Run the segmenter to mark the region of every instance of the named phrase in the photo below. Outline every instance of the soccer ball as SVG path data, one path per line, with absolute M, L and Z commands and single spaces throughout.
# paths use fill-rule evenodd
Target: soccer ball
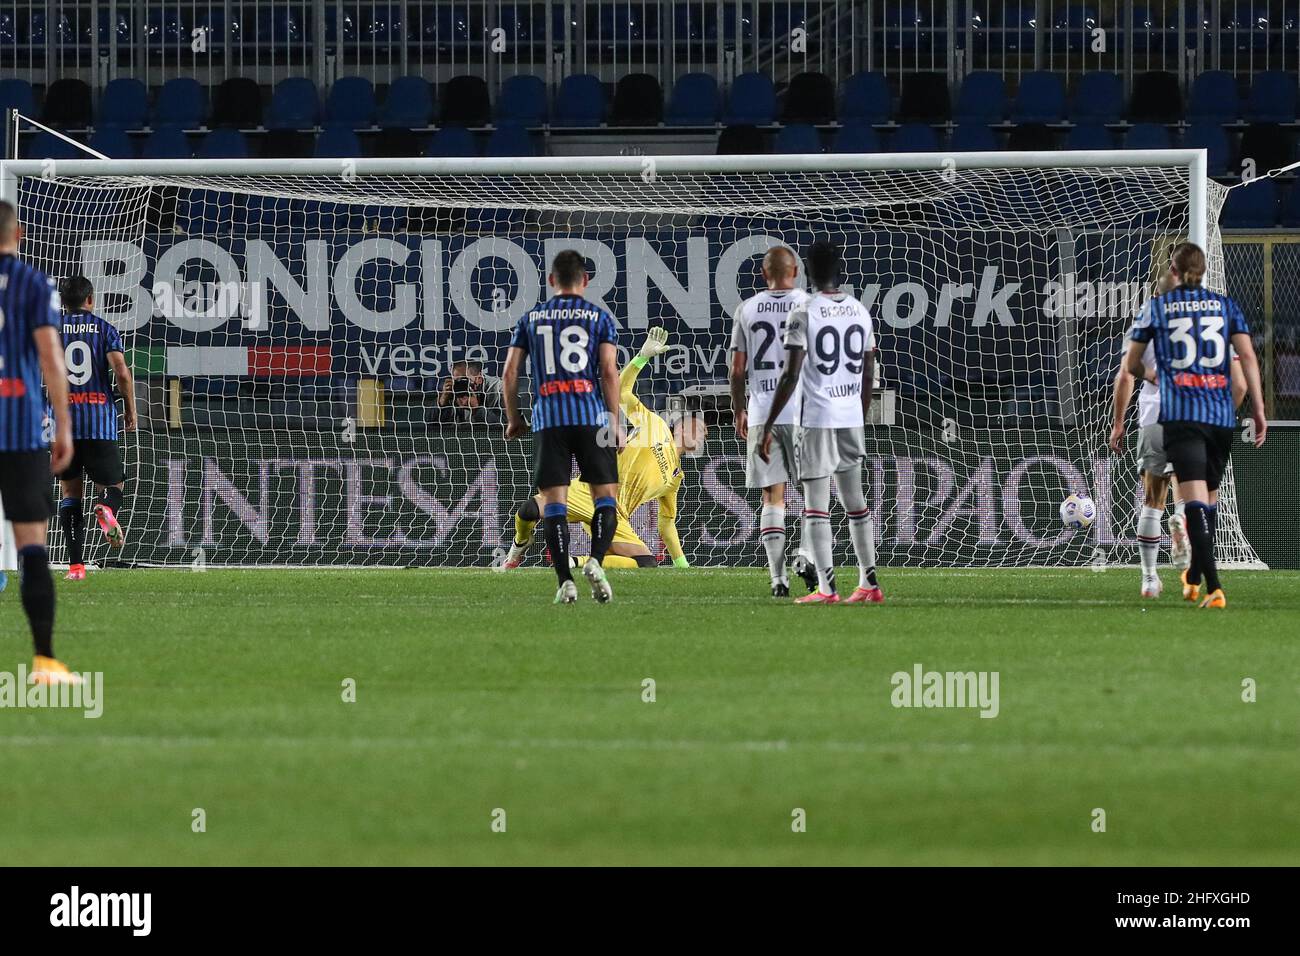
M 1096 518 L 1096 506 L 1090 497 L 1080 494 L 1071 494 L 1062 503 L 1059 510 L 1061 521 L 1068 528 L 1081 530 L 1090 527 Z

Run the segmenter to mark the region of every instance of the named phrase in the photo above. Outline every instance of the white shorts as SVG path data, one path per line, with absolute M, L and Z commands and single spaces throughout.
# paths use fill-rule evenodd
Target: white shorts
M 1172 473 L 1172 467 L 1167 458 L 1163 441 L 1163 426 L 1159 423 L 1142 427 L 1139 431 L 1136 446 L 1136 453 L 1140 472 L 1157 476 L 1164 476 Z
M 798 476 L 801 481 L 827 477 L 844 470 L 859 467 L 865 456 L 864 428 L 855 426 L 834 428 L 801 427 L 797 429 L 795 442 Z
M 749 430 L 747 441 L 746 482 L 748 488 L 764 488 L 793 479 L 795 458 L 795 426 L 791 424 L 779 424 L 772 427 L 773 438 L 769 462 L 764 462 L 758 453 L 763 430 L 755 428 Z

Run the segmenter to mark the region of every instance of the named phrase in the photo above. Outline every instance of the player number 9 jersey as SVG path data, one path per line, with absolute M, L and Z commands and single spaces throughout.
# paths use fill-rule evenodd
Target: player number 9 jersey
M 804 307 L 792 311 L 787 322 L 785 345 L 804 349 L 806 353 L 801 374 L 802 404 L 799 422 L 803 427 L 824 428 L 859 427 L 864 425 L 862 406 L 863 372 L 867 354 L 875 348 L 873 321 L 867 308 L 847 293 L 827 294 L 813 294 Z

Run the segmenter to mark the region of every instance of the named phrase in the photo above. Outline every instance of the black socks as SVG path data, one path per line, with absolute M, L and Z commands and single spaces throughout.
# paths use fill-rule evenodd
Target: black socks
M 31 628 L 36 656 L 53 657 L 52 637 L 55 607 L 55 587 L 50 573 L 47 549 L 41 545 L 30 545 L 18 550 L 18 561 L 21 578 L 21 601 Z

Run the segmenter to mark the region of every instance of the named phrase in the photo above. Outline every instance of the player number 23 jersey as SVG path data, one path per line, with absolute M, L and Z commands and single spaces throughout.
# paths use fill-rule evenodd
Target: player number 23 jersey
M 785 346 L 803 348 L 806 354 L 801 374 L 802 408 L 799 423 L 805 427 L 830 428 L 862 426 L 864 422 L 862 407 L 863 368 L 868 352 L 874 349 L 874 329 L 870 313 L 857 299 L 845 293 L 830 294 L 818 293 L 811 296 L 804 307 L 793 310 L 787 321 Z
M 748 417 L 752 427 L 758 427 L 766 422 L 777 385 L 784 368 L 785 350 L 783 343 L 787 318 L 792 309 L 806 304 L 809 296 L 802 289 L 762 291 L 741 303 L 734 314 L 731 348 L 733 352 L 744 352 L 747 358 Z M 773 424 L 791 424 L 795 419 L 798 407 L 797 392 Z

